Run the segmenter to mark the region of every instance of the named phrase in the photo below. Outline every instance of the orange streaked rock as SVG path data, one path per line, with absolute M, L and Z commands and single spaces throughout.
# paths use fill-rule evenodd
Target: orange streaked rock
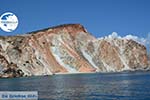
M 78 24 L 66 24 L 41 30 L 22 35 L 16 36 L 12 36 L 0 37 L 0 77 L 17 77 L 21 76 L 44 75 L 51 75 L 57 73 L 76 73 L 85 72 L 83 73 L 90 72 L 115 72 L 127 70 L 148 70 L 149 68 L 147 59 L 146 48 L 142 45 L 132 40 L 121 38 L 107 38 L 97 39 L 88 33 L 82 25 Z

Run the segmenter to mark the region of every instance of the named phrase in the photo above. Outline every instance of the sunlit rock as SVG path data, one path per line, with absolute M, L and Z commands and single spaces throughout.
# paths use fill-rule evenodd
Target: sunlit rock
M 12 36 L 0 37 L 0 77 L 17 77 L 21 76 L 44 75 L 50 75 L 60 73 L 80 73 L 85 72 L 83 73 L 90 72 L 115 72 L 127 70 L 149 70 L 148 64 L 146 50 L 145 46 L 136 42 L 131 39 L 121 38 L 122 37 L 117 38 L 116 34 L 112 38 L 111 36 L 103 38 L 96 39 L 96 38 L 89 34 L 83 26 L 79 24 L 67 24 L 63 25 L 29 33 L 27 34 L 16 36 Z

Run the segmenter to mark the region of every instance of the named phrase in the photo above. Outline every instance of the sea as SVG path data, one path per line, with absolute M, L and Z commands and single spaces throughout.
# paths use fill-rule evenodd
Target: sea
M 97 73 L 77 74 L 65 74 L 61 75 L 43 76 L 24 77 L 16 78 L 1 78 L 0 81 L 0 91 L 37 91 L 38 93 L 38 100 L 150 100 L 150 73 L 149 71 L 145 72 L 141 71 L 136 71 L 134 72 L 128 72 L 108 73 Z

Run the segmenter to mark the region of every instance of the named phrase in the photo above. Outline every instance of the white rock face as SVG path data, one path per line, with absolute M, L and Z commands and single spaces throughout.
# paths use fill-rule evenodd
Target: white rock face
M 136 42 L 131 39 L 124 38 L 118 37 L 116 33 L 107 37 L 97 39 L 89 34 L 81 25 L 77 24 L 70 24 L 66 25 L 63 25 L 31 33 L 32 34 L 18 36 L 6 37 L 0 37 L 0 77 L 17 77 L 21 76 L 42 75 L 49 75 L 57 73 L 68 73 L 103 72 L 115 72 L 127 70 L 148 70 L 149 68 L 147 62 L 147 58 L 146 49 L 143 45 Z

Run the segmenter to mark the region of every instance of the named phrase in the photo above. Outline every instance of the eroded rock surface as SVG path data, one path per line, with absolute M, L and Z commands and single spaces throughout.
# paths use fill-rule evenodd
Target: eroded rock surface
M 23 35 L 15 36 L 0 37 L 0 77 L 17 77 L 21 76 L 42 75 L 50 75 L 56 73 L 68 73 L 91 72 L 115 72 L 127 70 L 145 70 L 149 69 L 148 64 L 146 51 L 146 47 L 132 40 L 125 39 L 121 38 L 107 38 L 97 39 L 91 35 L 86 31 L 82 25 L 78 24 L 65 24 L 67 25 L 62 25 L 38 31 Z

